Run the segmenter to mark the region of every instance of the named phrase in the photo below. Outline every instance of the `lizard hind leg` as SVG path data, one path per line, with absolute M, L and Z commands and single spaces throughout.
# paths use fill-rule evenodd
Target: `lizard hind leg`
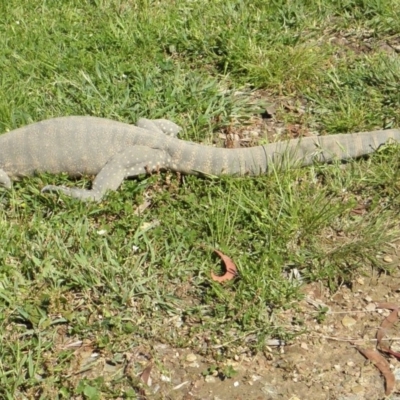
M 137 146 L 129 147 L 113 156 L 104 166 L 94 179 L 91 190 L 52 185 L 45 186 L 41 192 L 60 192 L 68 196 L 76 198 L 83 201 L 101 201 L 103 197 L 108 190 L 116 191 L 124 179 L 141 175 L 157 169 L 161 169 L 165 168 L 167 160 L 166 154 L 163 150 L 155 149 L 145 146 Z

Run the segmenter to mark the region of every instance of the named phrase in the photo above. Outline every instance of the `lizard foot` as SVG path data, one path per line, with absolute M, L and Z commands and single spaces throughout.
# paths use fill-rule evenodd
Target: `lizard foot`
M 42 193 L 51 192 L 55 192 L 62 193 L 70 197 L 78 199 L 82 201 L 100 201 L 102 198 L 102 193 L 94 190 L 90 190 L 74 188 L 64 187 L 66 186 L 46 185 L 41 191 Z

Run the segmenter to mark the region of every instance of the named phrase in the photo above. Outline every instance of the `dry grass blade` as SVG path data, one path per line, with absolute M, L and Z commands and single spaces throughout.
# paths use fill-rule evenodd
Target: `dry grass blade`
M 360 348 L 362 347 L 355 346 L 355 348 L 376 366 L 385 378 L 386 386 L 386 390 L 385 392 L 386 396 L 390 395 L 394 389 L 395 381 L 395 377 L 393 373 L 390 368 L 389 364 L 383 356 L 378 352 L 374 350 Z

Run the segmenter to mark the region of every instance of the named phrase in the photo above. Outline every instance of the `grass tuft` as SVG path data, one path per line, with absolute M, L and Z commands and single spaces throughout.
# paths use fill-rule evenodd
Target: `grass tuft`
M 12 191 L 0 191 L 0 398 L 135 398 L 135 385 L 129 373 L 110 375 L 97 371 L 97 364 L 83 365 L 72 344 L 82 343 L 81 355 L 97 353 L 106 364 L 127 369 L 125 356 L 131 349 L 162 344 L 185 347 L 218 360 L 263 350 L 269 338 L 289 340 L 305 330 L 300 318 L 288 325 L 282 317 L 286 309 L 298 307 L 303 283 L 319 281 L 332 290 L 375 268 L 388 274 L 392 271 L 380 261 L 388 243 L 398 236 L 400 150 L 388 145 L 369 158 L 345 164 L 317 165 L 302 170 L 278 171 L 265 177 L 208 179 L 163 175 L 125 182 L 117 193 L 110 193 L 102 204 L 82 204 L 69 198 L 40 194 L 40 188 L 51 183 L 85 186 L 91 184 L 85 179 L 71 183 L 66 177 L 44 175 L 16 182 Z M 278 126 L 291 136 L 298 124 L 304 133 L 334 133 L 396 127 L 400 124 L 398 82 L 400 71 L 396 39 L 399 33 L 399 2 L 347 0 L 339 1 L 172 1 L 21 1 L 0 2 L 0 132 L 5 132 L 34 121 L 65 115 L 94 115 L 133 123 L 138 117 L 169 118 L 184 126 L 182 138 L 211 145 L 218 130 L 256 129 L 255 118 L 271 103 L 277 106 L 272 118 L 264 122 L 279 136 Z M 241 277 L 223 286 L 211 280 L 210 271 L 219 269 L 220 261 L 212 252 L 215 247 L 235 260 Z M 135 212 L 147 197 L 152 205 L 140 214 Z

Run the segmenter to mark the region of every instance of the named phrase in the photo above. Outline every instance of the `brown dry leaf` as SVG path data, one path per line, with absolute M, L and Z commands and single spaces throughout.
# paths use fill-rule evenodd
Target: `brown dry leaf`
M 224 275 L 220 276 L 216 275 L 212 272 L 211 271 L 211 276 L 212 280 L 219 282 L 221 282 L 234 279 L 238 274 L 236 265 L 234 263 L 231 258 L 225 255 L 221 252 L 215 249 L 214 248 L 214 252 L 220 257 L 223 262 L 225 266 L 226 272 Z
M 140 379 L 139 383 L 136 387 L 136 390 L 138 395 L 138 399 L 141 400 L 148 400 L 148 395 L 147 397 L 146 391 L 142 384 L 140 384 L 140 381 L 144 383 L 146 385 L 150 387 L 152 382 L 151 383 L 150 373 L 153 366 L 151 362 L 143 371 L 140 375 Z
M 362 204 L 357 205 L 353 210 L 351 210 L 352 215 L 353 214 L 360 215 L 362 215 L 366 213 L 366 206 Z
M 146 199 L 135 209 L 133 214 L 137 216 L 140 216 L 151 204 L 151 202 L 147 199 Z
M 393 373 L 390 368 L 389 364 L 386 360 L 381 354 L 374 350 L 370 349 L 364 349 L 360 347 L 356 346 L 354 347 L 369 360 L 377 367 L 384 377 L 386 382 L 386 390 L 385 392 L 386 396 L 390 395 L 394 389 L 395 381 L 395 377 Z
M 299 124 L 288 124 L 287 127 L 288 132 L 290 133 L 290 137 L 292 138 L 296 138 L 300 137 L 301 133 L 301 128 Z
M 384 309 L 395 310 L 399 309 L 399 305 L 394 303 L 387 303 L 383 302 L 381 303 L 377 303 L 377 308 Z
M 380 349 L 385 352 L 392 355 L 398 359 L 399 361 L 400 359 L 400 353 L 394 351 L 389 348 L 383 347 L 381 345 Z
M 398 320 L 398 314 L 399 310 L 398 305 L 391 303 L 380 303 L 377 308 L 383 308 L 393 310 L 383 321 L 377 332 L 377 347 L 381 350 L 392 355 L 398 359 L 400 359 L 400 353 L 396 352 L 392 350 L 381 341 L 385 336 L 387 332 Z
M 147 386 L 151 386 L 151 384 L 150 373 L 153 365 L 150 363 L 143 371 L 140 376 L 140 378 Z
M 377 332 L 377 345 L 382 347 L 383 346 L 384 346 L 381 342 L 384 337 L 389 329 L 397 322 L 398 318 L 398 309 L 394 309 L 383 321 L 380 326 Z

